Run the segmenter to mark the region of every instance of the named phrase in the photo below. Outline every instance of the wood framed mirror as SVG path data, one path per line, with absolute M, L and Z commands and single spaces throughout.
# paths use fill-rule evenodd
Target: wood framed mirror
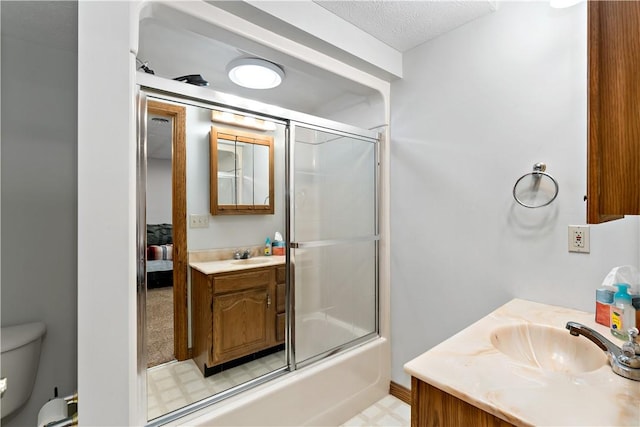
M 274 160 L 273 137 L 271 136 L 221 128 L 212 125 L 210 135 L 210 211 L 212 215 L 274 214 Z

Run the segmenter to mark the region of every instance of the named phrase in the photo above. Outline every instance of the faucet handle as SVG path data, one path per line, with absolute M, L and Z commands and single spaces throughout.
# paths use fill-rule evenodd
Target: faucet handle
M 635 340 L 639 333 L 638 329 L 634 327 L 628 330 L 629 341 L 622 345 L 621 349 L 624 355 L 630 357 L 640 356 L 640 345 Z

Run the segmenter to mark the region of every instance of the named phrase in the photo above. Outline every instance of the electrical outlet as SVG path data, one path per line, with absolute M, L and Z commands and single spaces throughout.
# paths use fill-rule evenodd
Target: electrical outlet
M 568 248 L 569 252 L 590 253 L 590 232 L 589 226 L 578 226 L 570 225 L 568 228 Z
M 190 228 L 208 228 L 209 226 L 209 215 L 207 214 L 202 215 L 196 214 L 190 214 L 189 218 L 189 222 Z

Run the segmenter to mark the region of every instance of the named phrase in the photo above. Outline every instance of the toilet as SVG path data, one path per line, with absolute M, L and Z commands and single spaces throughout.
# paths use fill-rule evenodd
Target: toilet
M 45 324 L 41 322 L 34 322 L 1 328 L 1 360 L 0 358 L 2 386 L 3 391 L 0 403 L 2 420 L 22 406 L 30 398 L 35 381 L 39 362 L 42 338 L 46 330 Z

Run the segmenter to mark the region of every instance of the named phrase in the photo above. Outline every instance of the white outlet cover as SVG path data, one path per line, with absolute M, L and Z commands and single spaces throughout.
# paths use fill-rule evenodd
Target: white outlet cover
M 568 248 L 569 252 L 586 253 L 590 253 L 590 227 L 587 225 L 570 225 L 568 228 Z

